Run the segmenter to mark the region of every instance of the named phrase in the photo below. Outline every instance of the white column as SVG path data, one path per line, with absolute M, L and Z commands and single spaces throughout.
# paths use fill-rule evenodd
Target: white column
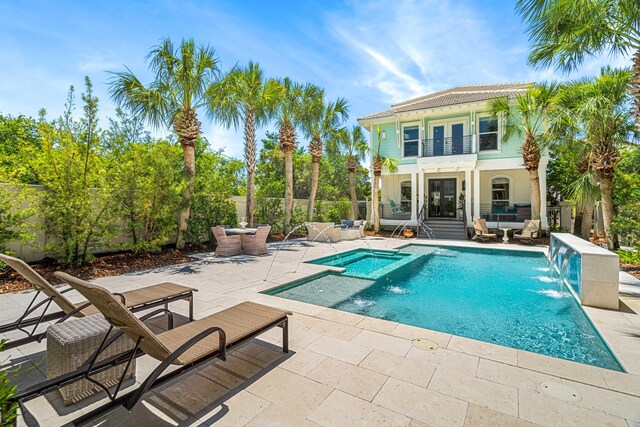
M 474 170 L 473 185 L 473 198 L 474 196 L 473 204 L 474 208 L 473 209 L 473 218 L 480 218 L 480 171 L 477 169 Z
M 418 174 L 418 210 L 420 210 L 423 206 L 424 201 L 425 197 L 424 188 L 424 172 L 420 171 Z
M 543 229 L 548 229 L 547 210 L 547 194 L 546 173 L 547 165 L 548 161 L 542 161 L 539 166 L 539 181 L 541 201 L 541 213 L 540 211 L 541 227 Z
M 467 225 L 470 225 L 472 222 L 472 188 L 471 170 L 465 170 L 465 206 L 466 216 L 465 220 Z
M 373 181 L 375 178 L 373 172 L 373 146 L 374 142 L 373 125 L 371 125 L 369 130 L 370 132 L 369 151 L 370 163 L 370 167 L 369 171 L 372 185 L 371 186 L 371 212 L 369 225 L 373 226 L 375 222 L 374 211 L 373 206 L 374 208 L 373 199 Z
M 417 202 L 415 189 L 417 184 L 417 173 L 411 173 L 411 220 L 416 221 L 417 219 Z

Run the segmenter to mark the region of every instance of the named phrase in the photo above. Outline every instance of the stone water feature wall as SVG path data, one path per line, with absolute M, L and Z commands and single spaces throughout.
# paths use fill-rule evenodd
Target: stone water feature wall
M 582 305 L 611 309 L 619 309 L 619 259 L 618 255 L 571 234 L 565 233 L 552 233 L 548 255 L 551 266 L 559 276 L 573 291 Z

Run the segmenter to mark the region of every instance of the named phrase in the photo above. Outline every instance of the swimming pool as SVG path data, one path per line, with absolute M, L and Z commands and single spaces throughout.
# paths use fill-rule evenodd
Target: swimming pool
M 549 272 L 549 264 L 544 254 L 537 252 L 474 248 L 411 245 L 401 249 L 398 253 L 414 259 L 369 279 L 348 276 L 348 262 L 344 273 L 327 273 L 295 282 L 267 291 L 268 294 L 416 326 L 620 371 L 623 369 L 567 288 Z M 369 262 L 374 270 L 379 261 L 371 250 L 356 250 L 341 255 L 358 259 L 356 271 L 366 270 Z M 312 261 L 320 264 L 333 262 L 328 258 Z M 359 259 L 355 254 L 368 255 Z

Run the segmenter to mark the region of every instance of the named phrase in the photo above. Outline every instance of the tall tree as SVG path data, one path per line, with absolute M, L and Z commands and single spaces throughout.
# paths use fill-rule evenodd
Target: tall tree
M 359 215 L 358 202 L 356 191 L 355 177 L 355 173 L 361 161 L 363 161 L 366 155 L 367 149 L 366 139 L 363 133 L 362 129 L 359 125 L 355 125 L 350 129 L 344 128 L 340 129 L 338 137 L 338 143 L 347 156 L 347 166 L 349 177 L 349 181 L 351 208 L 351 219 L 357 219 Z
M 296 128 L 309 114 L 307 110 L 310 106 L 312 101 L 318 97 L 318 87 L 311 84 L 301 84 L 293 81 L 287 77 L 280 82 L 283 88 L 283 93 L 277 106 L 276 113 L 279 129 L 278 140 L 280 148 L 283 152 L 284 156 L 285 170 L 285 201 L 284 228 L 285 232 L 289 232 L 291 225 L 291 219 L 293 207 L 293 152 L 297 149 L 298 143 L 296 137 Z
M 630 82 L 629 93 L 634 97 L 636 124 L 640 128 L 640 6 L 637 0 L 517 0 L 516 10 L 528 24 L 527 30 L 532 45 L 529 62 L 535 66 L 545 66 L 553 65 L 565 71 L 575 70 L 587 58 L 606 52 L 612 55 L 622 55 L 633 54 L 633 77 Z
M 305 136 L 310 139 L 308 150 L 312 160 L 312 178 L 307 215 L 307 219 L 311 220 L 314 213 L 319 174 L 320 160 L 324 153 L 323 146 L 323 142 L 328 139 L 335 140 L 336 133 L 342 124 L 348 117 L 348 101 L 343 98 L 339 98 L 334 101 L 326 102 L 324 98 L 324 89 L 316 88 L 316 98 L 311 100 L 307 109 L 307 115 L 302 122 L 302 125 Z
M 605 67 L 597 78 L 588 80 L 580 80 L 569 85 L 567 91 L 571 91 L 571 98 L 567 101 L 568 113 L 575 123 L 576 132 L 583 136 L 584 146 L 584 155 L 590 158 L 590 168 L 597 175 L 601 197 L 603 222 L 609 248 L 615 250 L 616 240 L 611 230 L 614 212 L 614 208 L 612 194 L 613 178 L 617 164 L 620 159 L 619 147 L 627 143 L 630 139 L 637 138 L 638 134 L 633 121 L 633 117 L 628 107 L 629 97 L 626 89 L 632 77 L 631 73 L 625 70 L 613 70 Z
M 523 94 L 519 94 L 512 100 L 505 98 L 496 98 L 489 103 L 492 114 L 506 123 L 503 138 L 506 142 L 512 134 L 517 134 L 524 138 L 520 151 L 522 156 L 525 169 L 529 172 L 532 213 L 532 219 L 540 219 L 541 209 L 541 198 L 539 178 L 539 164 L 545 145 L 548 141 L 547 134 L 547 119 L 557 87 L 554 83 L 546 85 L 536 85 Z
M 244 127 L 244 157 L 247 176 L 246 189 L 246 221 L 251 227 L 254 222 L 254 200 L 256 157 L 257 150 L 256 137 L 256 127 L 264 125 L 273 115 L 278 101 L 282 95 L 283 89 L 277 80 L 265 78 L 264 73 L 257 63 L 249 62 L 248 67 L 235 68 L 217 83 L 211 86 L 208 92 L 209 105 L 215 119 L 227 127 L 232 127 L 238 130 L 242 123 Z
M 170 38 L 165 38 L 160 45 L 154 46 L 147 56 L 149 67 L 155 79 L 147 87 L 129 70 L 112 73 L 109 92 L 117 107 L 129 110 L 133 114 L 143 118 L 156 128 L 172 128 L 183 151 L 183 170 L 188 182 L 184 194 L 185 205 L 179 216 L 177 241 L 176 245 L 179 249 L 184 246 L 184 232 L 187 227 L 191 208 L 196 170 L 195 151 L 195 142 L 201 134 L 201 123 L 198 119 L 198 110 L 203 109 L 210 114 L 210 106 L 206 101 L 206 92 L 209 87 L 219 76 L 219 62 L 214 49 L 207 45 L 196 46 L 193 39 L 183 40 L 179 47 L 175 47 Z
M 372 159 L 372 168 L 374 177 L 373 184 L 372 207 L 374 214 L 374 231 L 379 233 L 380 226 L 379 203 L 379 194 L 380 178 L 383 171 L 391 172 L 392 173 L 397 172 L 398 168 L 398 159 L 394 158 L 384 157 L 380 154 L 382 137 L 381 136 L 381 130 L 380 126 L 377 126 L 377 142 L 375 154 L 371 151 Z

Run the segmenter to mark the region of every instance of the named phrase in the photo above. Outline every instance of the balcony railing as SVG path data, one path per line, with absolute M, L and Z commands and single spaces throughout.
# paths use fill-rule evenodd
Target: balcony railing
M 476 152 L 475 142 L 472 134 L 463 136 L 437 138 L 431 139 L 426 139 L 422 141 L 422 157 L 428 157 L 444 156 L 455 155 L 472 154 Z

